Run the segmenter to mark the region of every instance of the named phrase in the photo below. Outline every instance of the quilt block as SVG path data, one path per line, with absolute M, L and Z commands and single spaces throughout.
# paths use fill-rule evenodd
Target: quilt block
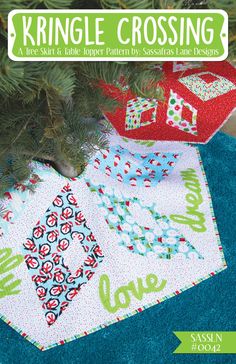
M 151 123 L 156 122 L 157 100 L 153 99 L 147 99 L 139 97 L 137 97 L 137 98 L 129 100 L 127 104 L 126 115 L 126 130 L 134 129 L 151 124 Z
M 40 183 L 19 208 L 17 217 L 6 226 L 4 217 L 0 217 L 0 223 L 3 233 L 0 239 L 0 317 L 16 330 L 25 338 L 42 350 L 49 349 L 101 329 L 173 297 L 224 270 L 226 266 L 218 232 L 206 179 L 199 153 L 196 147 L 176 142 L 155 142 L 150 146 L 138 144 L 134 141 L 124 141 L 120 136 L 112 135 L 108 150 L 98 152 L 80 177 L 69 180 L 59 175 L 51 168 L 45 170 L 41 164 L 34 165 L 34 174 L 40 176 Z M 124 168 L 127 158 L 131 158 L 136 170 L 146 171 L 144 167 L 150 164 L 156 172 L 152 184 L 147 188 L 142 182 L 132 185 L 116 178 L 118 164 Z M 178 155 L 178 160 L 165 177 L 160 179 L 158 162 L 163 159 L 168 161 Z M 103 168 L 94 168 L 95 159 L 103 160 L 103 154 L 105 162 L 110 158 L 110 176 L 106 175 Z M 120 159 L 113 159 L 118 149 Z M 142 174 L 137 174 L 137 181 L 142 180 Z
M 236 71 L 234 67 L 227 62 L 190 62 L 179 61 L 175 62 L 164 62 L 162 69 L 164 73 L 163 81 L 158 84 L 163 89 L 165 98 L 162 102 L 158 100 L 158 107 L 151 109 L 153 100 L 138 97 L 132 93 L 128 86 L 125 88 L 115 87 L 111 85 L 102 85 L 104 93 L 114 98 L 119 101 L 120 105 L 114 112 L 109 112 L 105 114 L 106 118 L 111 122 L 121 136 L 132 139 L 153 141 L 157 140 L 170 141 L 182 141 L 194 143 L 206 143 L 222 126 L 225 123 L 236 108 Z M 171 103 L 174 98 L 177 105 Z M 123 86 L 125 82 L 123 78 L 122 82 Z M 160 69 L 157 66 L 156 71 Z

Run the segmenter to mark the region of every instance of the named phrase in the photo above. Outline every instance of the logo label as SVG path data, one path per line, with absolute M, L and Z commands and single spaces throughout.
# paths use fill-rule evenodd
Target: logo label
M 9 32 L 8 41 L 9 57 L 13 60 L 17 61 L 78 60 L 82 61 L 95 60 L 107 60 L 112 61 L 127 60 L 141 60 L 145 61 L 158 60 L 213 60 L 224 60 L 228 53 L 228 14 L 222 10 L 121 10 L 91 10 L 14 10 L 9 14 L 8 25 Z

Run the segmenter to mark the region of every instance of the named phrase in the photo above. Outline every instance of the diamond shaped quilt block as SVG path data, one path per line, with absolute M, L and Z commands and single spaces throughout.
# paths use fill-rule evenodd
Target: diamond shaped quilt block
M 172 90 L 170 90 L 170 95 L 168 103 L 167 117 L 166 124 L 170 126 L 178 129 L 184 132 L 196 135 L 198 134 L 197 129 L 197 110 L 180 96 Z
M 103 254 L 93 234 L 87 225 L 86 220 L 79 206 L 76 198 L 71 192 L 70 186 L 66 185 L 55 199 L 44 215 L 33 229 L 32 233 L 24 244 L 22 251 L 39 299 L 42 301 L 42 307 L 45 311 L 45 315 L 48 325 L 53 325 L 76 295 L 77 296 L 82 286 L 87 284 L 92 277 L 103 258 Z M 71 271 L 63 256 L 65 252 L 69 249 L 71 245 L 81 245 L 86 255 L 86 259 L 79 265 L 75 271 Z
M 203 101 L 207 101 L 215 98 L 225 94 L 232 90 L 236 90 L 236 86 L 229 80 L 219 75 L 215 74 L 211 72 L 200 72 L 202 73 L 195 74 L 178 79 L 185 86 L 193 93 Z
M 142 127 L 143 127 L 156 122 L 156 116 L 158 103 L 156 99 L 153 99 L 137 97 L 128 101 L 126 110 L 126 114 L 125 129 L 128 130 L 136 129 Z
M 102 210 L 106 222 L 111 230 L 115 230 L 120 236 L 120 241 L 119 245 L 123 246 L 131 252 L 145 256 L 153 256 L 160 259 L 170 259 L 174 257 L 202 259 L 203 258 L 183 235 L 172 224 L 169 218 L 159 214 L 157 205 L 155 203 L 151 206 L 146 206 L 137 198 L 129 199 L 117 193 L 115 189 L 108 193 L 104 185 L 94 186 L 90 180 L 87 180 L 87 184 L 92 193 L 97 193 L 101 198 L 101 202 L 98 206 Z M 148 216 L 153 219 L 154 227 L 150 227 L 146 225 L 140 225 L 135 219 L 130 210 L 130 208 L 138 208 L 139 208 L 141 214 L 144 212 L 151 216 Z

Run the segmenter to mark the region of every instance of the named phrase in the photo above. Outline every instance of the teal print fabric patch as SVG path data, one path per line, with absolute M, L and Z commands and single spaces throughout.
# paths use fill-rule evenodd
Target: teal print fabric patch
M 154 187 L 172 172 L 179 158 L 181 157 L 182 153 L 158 152 L 149 153 L 147 154 L 133 153 L 117 144 L 116 146 L 112 146 L 108 149 L 100 151 L 91 162 L 95 169 L 97 169 L 114 179 L 134 187 Z
M 114 188 L 111 188 L 112 192 L 106 192 L 106 187 L 103 185 L 97 186 L 93 185 L 91 181 L 87 179 L 87 185 L 92 193 L 96 193 L 100 198 L 100 202 L 98 205 L 102 214 L 110 229 L 118 233 L 120 237 L 120 241 L 119 245 L 124 247 L 131 252 L 144 256 L 153 255 L 160 259 L 170 259 L 176 256 L 189 259 L 192 258 L 202 259 L 203 258 L 184 236 L 183 236 L 179 230 L 175 228 L 168 217 L 159 214 L 157 205 L 154 203 L 150 207 L 145 205 L 137 198 L 132 198 L 118 197 Z M 152 228 L 146 225 L 140 226 L 136 221 L 129 209 L 137 207 L 140 211 L 147 212 L 151 215 L 155 226 Z

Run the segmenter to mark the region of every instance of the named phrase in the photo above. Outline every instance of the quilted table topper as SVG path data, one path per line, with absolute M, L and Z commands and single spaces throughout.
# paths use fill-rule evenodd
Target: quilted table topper
M 227 62 L 191 62 L 178 61 L 174 62 L 165 62 L 161 68 L 164 73 L 164 78 L 160 85 L 164 91 L 165 98 L 164 103 L 155 99 L 146 99 L 132 94 L 128 87 L 120 83 L 115 87 L 108 85 L 104 85 L 104 91 L 119 101 L 121 105 L 115 112 L 106 114 L 107 118 L 121 135 L 128 138 L 147 140 L 184 141 L 194 143 L 206 143 L 222 125 L 226 122 L 233 111 L 236 107 L 236 71 L 234 67 Z M 156 68 L 159 70 L 160 66 Z
M 225 262 L 201 159 L 197 148 L 177 142 L 157 142 L 150 146 L 131 141 L 125 141 L 120 136 L 112 135 L 108 149 L 99 151 L 90 162 L 84 174 L 78 178 L 69 180 L 61 176 L 48 166 L 40 164 L 32 165 L 32 175 L 29 180 L 7 192 L 0 204 L 4 207 L 0 222 L 1 231 L 0 246 L 0 315 L 3 320 L 40 349 L 45 350 L 99 330 L 177 295 L 226 268 Z M 34 193 L 29 192 L 33 184 L 37 186 Z

